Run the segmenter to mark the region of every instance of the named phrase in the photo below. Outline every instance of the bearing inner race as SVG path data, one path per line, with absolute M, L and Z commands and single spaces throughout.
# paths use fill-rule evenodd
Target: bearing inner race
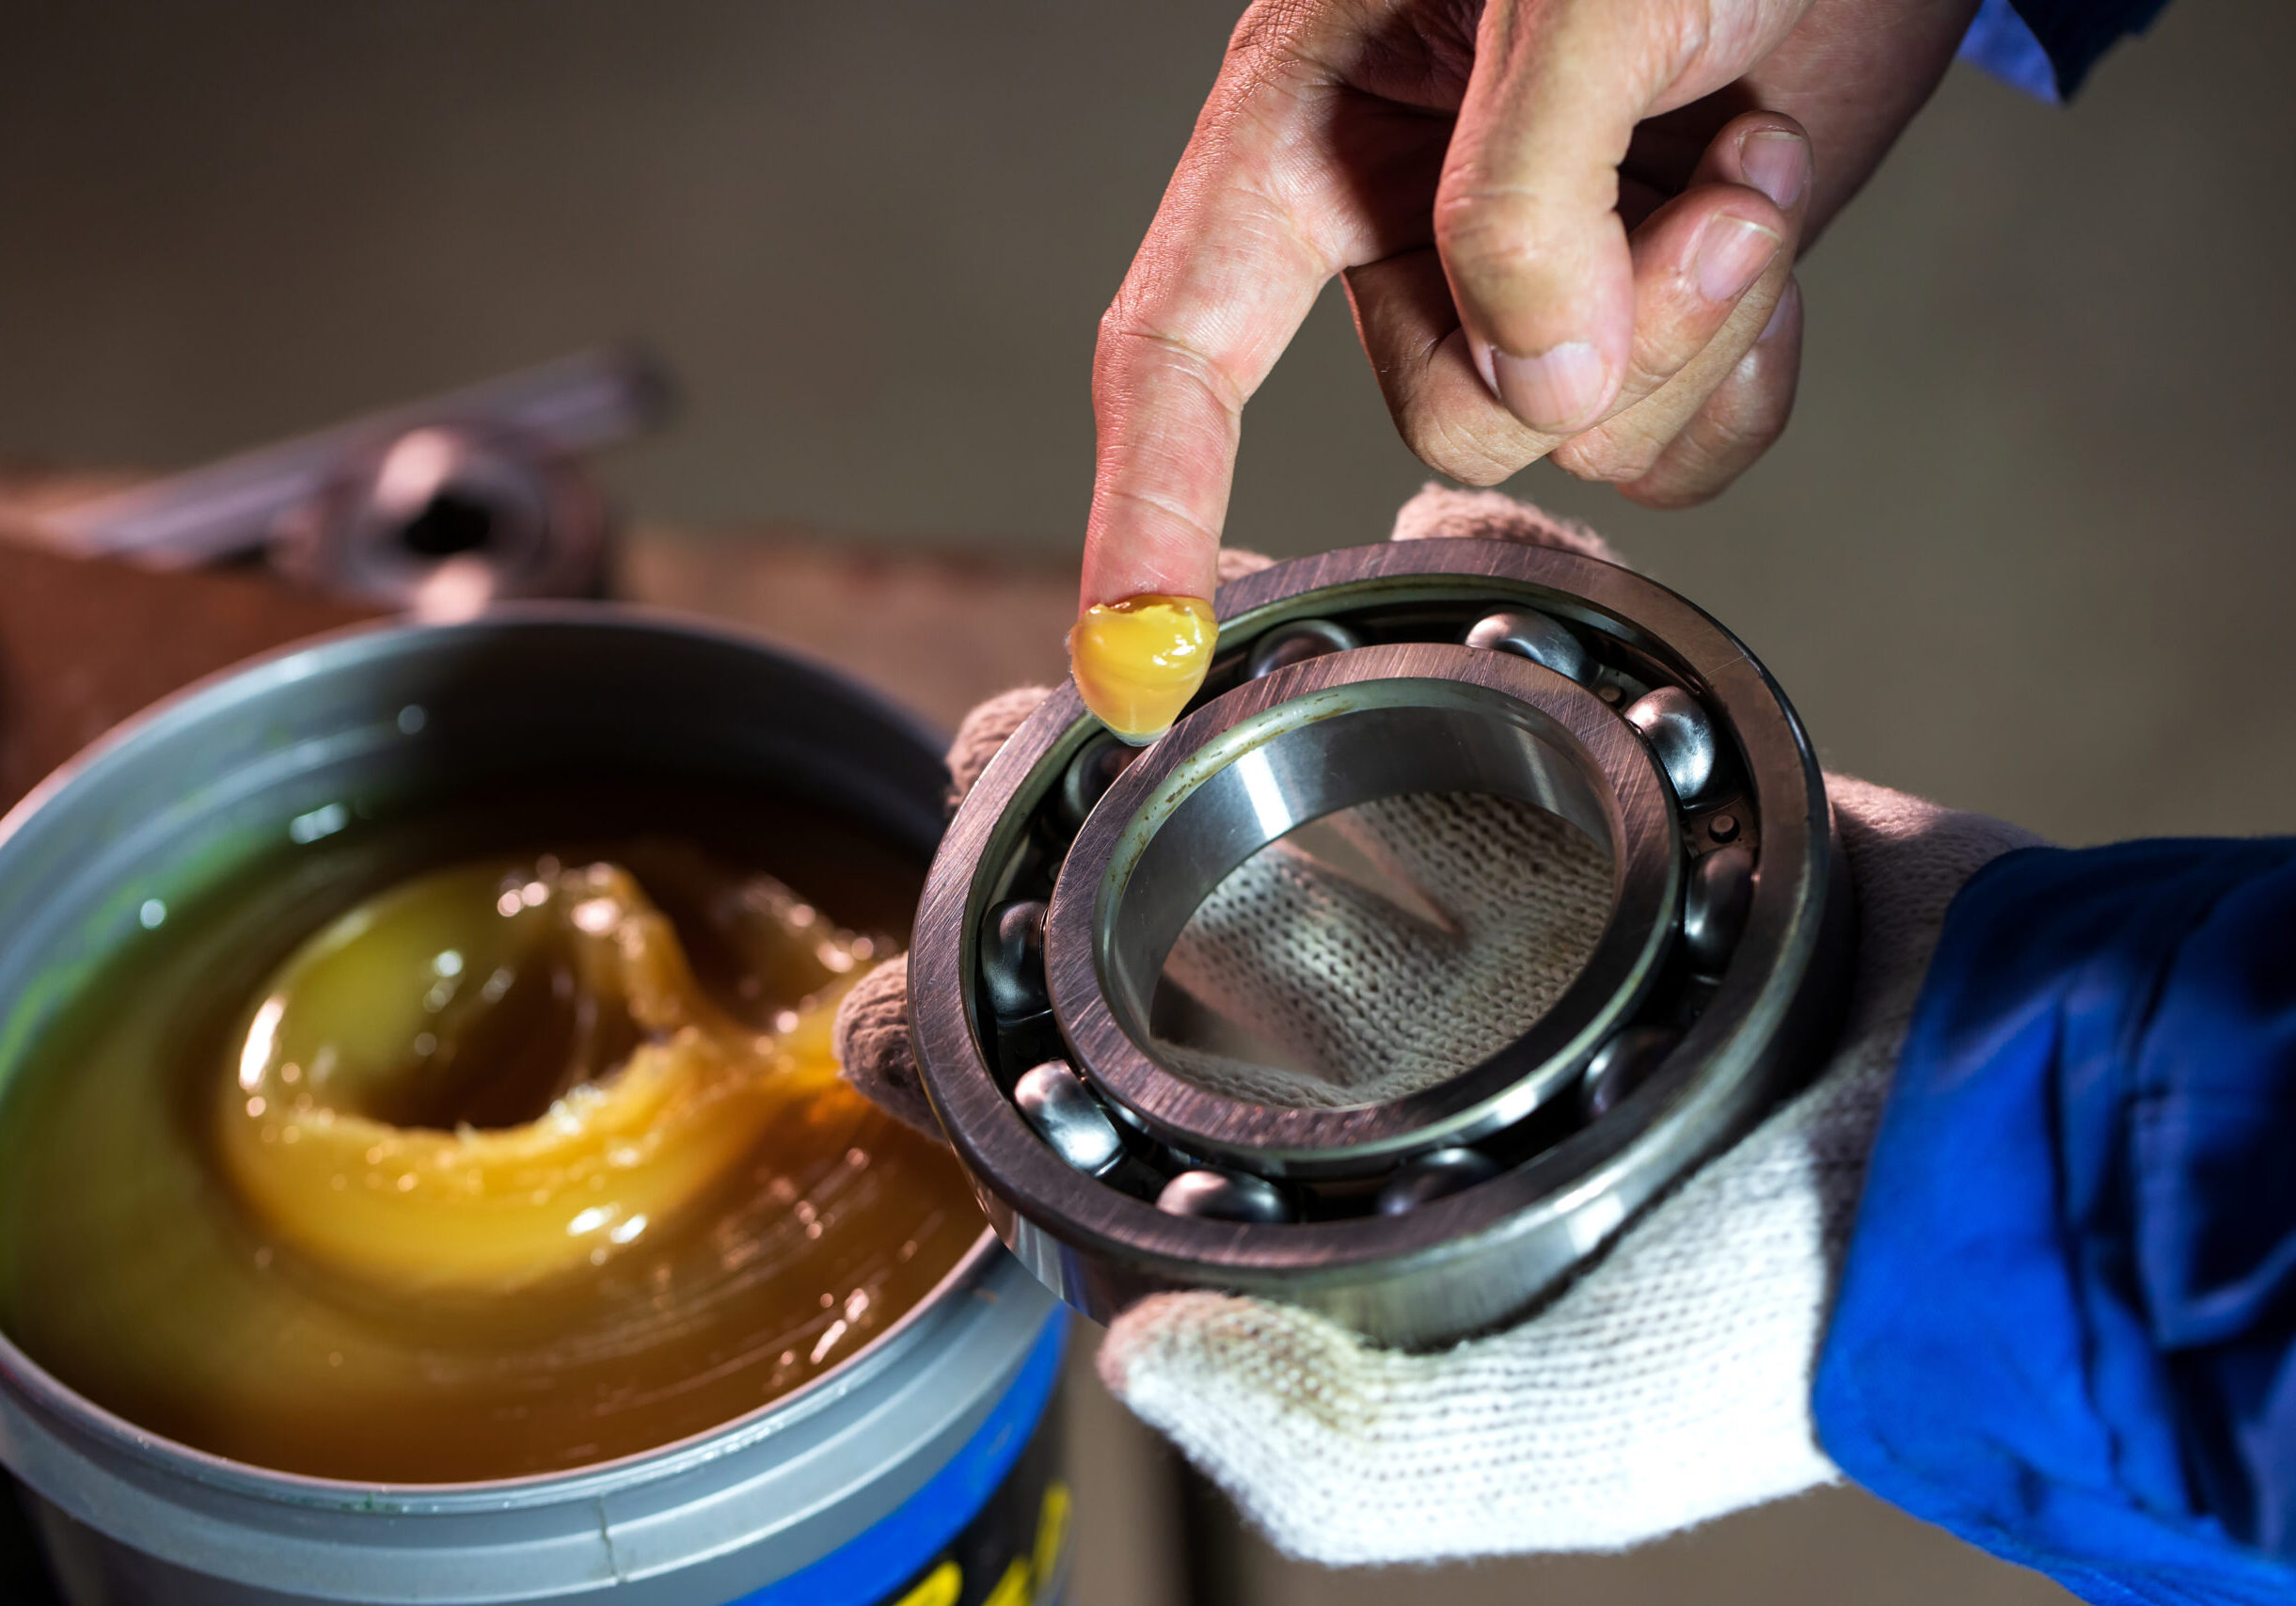
M 1044 950 L 1051 1002 L 1079 1073 L 1156 1136 L 1185 1152 L 1274 1176 L 1365 1175 L 1404 1155 L 1474 1140 L 1519 1121 L 1577 1074 L 1647 996 L 1676 933 L 1683 852 L 1671 794 L 1647 747 L 1612 709 L 1577 683 L 1524 658 L 1433 642 L 1370 646 L 1319 656 L 1248 682 L 1184 720 L 1127 769 L 1099 803 L 1066 855 L 1050 902 Z M 1467 792 L 1516 798 L 1560 817 L 1608 850 L 1614 869 L 1611 914 L 1591 953 L 1560 999 L 1506 1048 L 1464 1073 L 1390 1102 L 1340 1109 L 1280 1107 L 1228 1097 L 1179 1076 L 1153 1057 L 1149 1011 L 1165 959 L 1197 906 L 1234 868 L 1300 825 L 1354 804 L 1414 792 Z

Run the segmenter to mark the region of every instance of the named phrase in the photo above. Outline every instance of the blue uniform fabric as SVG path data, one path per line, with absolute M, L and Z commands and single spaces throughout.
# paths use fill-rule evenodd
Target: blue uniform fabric
M 2140 842 L 2090 851 L 2026 850 L 1995 862 L 1953 905 L 1902 1055 L 1815 1381 L 1813 1408 L 1822 1443 L 1849 1475 L 1892 1502 L 2098 1602 L 2244 1606 L 2296 1601 L 2296 840 Z
M 2145 30 L 2164 8 L 2167 0 L 1984 0 L 1961 47 L 1960 56 L 2019 88 L 2051 102 L 2070 98 L 2095 64 L 2120 39 Z

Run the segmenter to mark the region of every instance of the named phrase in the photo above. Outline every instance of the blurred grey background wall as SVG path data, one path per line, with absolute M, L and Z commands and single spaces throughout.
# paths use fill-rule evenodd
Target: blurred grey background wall
M 613 464 L 616 485 L 646 517 L 719 524 L 789 518 L 879 541 L 991 544 L 1060 557 L 1074 548 L 1090 480 L 1087 363 L 1097 314 L 1119 278 L 1214 70 L 1237 0 L 784 3 L 409 0 L 316 7 L 269 0 L 171 8 L 12 1 L 0 47 L 0 451 L 171 465 L 626 332 L 654 343 L 686 383 L 683 424 Z M 1806 265 L 1810 364 L 1792 432 L 1730 497 L 1693 514 L 1653 516 L 1537 468 L 1516 488 L 1597 520 L 1635 557 L 1730 620 L 1774 665 L 1836 764 L 2083 840 L 2135 831 L 2271 828 L 2296 779 L 2296 717 L 2275 692 L 2289 574 L 2286 376 L 2296 350 L 2288 178 L 2296 131 L 2284 84 L 2296 12 L 2277 0 L 2177 0 L 2151 38 L 2118 52 L 2072 110 L 2048 108 L 1960 69 L 1881 176 Z M 1334 294 L 1249 413 L 1231 535 L 1283 553 L 1374 538 L 1423 472 L 1394 439 Z
M 1237 0 L 888 0 L 869 7 L 702 0 L 399 0 L 323 7 L 262 0 L 173 8 L 11 1 L 0 9 L 0 456 L 169 467 L 624 334 L 650 342 L 682 377 L 688 406 L 675 430 L 610 460 L 612 485 L 642 519 L 723 530 L 794 521 L 861 542 L 991 549 L 1061 564 L 1073 553 L 1090 481 L 1087 364 L 1095 328 L 1212 76 Z M 1599 524 L 1633 557 L 1731 622 L 1779 673 L 1834 765 L 2083 841 L 2142 832 L 2286 830 L 2296 787 L 2296 697 L 2290 696 L 2292 311 L 2295 9 L 2281 0 L 2177 0 L 2152 36 L 2110 58 L 2077 106 L 2054 110 L 1959 69 L 1879 178 L 1805 264 L 1809 366 L 1787 439 L 1727 498 L 1697 512 L 1654 516 L 1539 468 L 1512 488 Z M 1459 1601 L 2040 1601 L 2050 1590 L 1840 1493 L 1716 1527 L 1637 1558 L 1328 1579 L 1243 1546 L 1229 1559 L 1238 1599 L 1349 1601 L 1441 1593 Z M 1375 539 L 1424 473 L 1397 442 L 1333 295 L 1249 413 L 1231 538 L 1283 553 Z M 1178 1587 L 1177 1529 L 1140 1502 L 1139 1521 L 1087 1556 L 1087 1601 L 1160 1600 Z M 1104 1515 L 1157 1455 L 1089 1399 Z

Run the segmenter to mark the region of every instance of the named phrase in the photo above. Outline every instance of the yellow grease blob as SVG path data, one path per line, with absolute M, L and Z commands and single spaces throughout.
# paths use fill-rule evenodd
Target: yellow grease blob
M 234 1074 L 218 1078 L 218 1137 L 227 1173 L 258 1219 L 282 1240 L 350 1272 L 395 1285 L 508 1291 L 583 1264 L 599 1264 L 689 1207 L 751 1149 L 767 1123 L 835 1082 L 831 1026 L 843 978 L 783 1016 L 775 1031 L 750 1033 L 702 995 L 674 930 L 625 868 L 599 864 L 543 874 L 483 865 L 430 873 L 356 908 L 307 942 L 272 977 L 242 1039 Z M 497 1125 L 513 1112 L 539 1107 L 537 1119 Z
M 71 1000 L 36 1033 L 0 1042 L 0 1328 L 62 1382 L 145 1430 L 261 1467 L 367 1482 L 443 1483 L 525 1475 L 592 1464 L 687 1438 L 751 1411 L 846 1360 L 939 1286 L 984 1231 L 962 1174 L 943 1149 L 875 1109 L 835 1078 L 825 1030 L 837 993 L 892 949 L 700 839 L 762 847 L 880 933 L 905 924 L 919 876 L 914 862 L 813 812 L 754 799 L 597 790 L 509 797 L 483 811 L 352 829 L 167 904 L 164 918 L 90 970 L 58 970 Z M 625 819 L 693 819 L 705 838 L 613 832 Z M 496 844 L 521 840 L 556 850 L 515 859 Z
M 1072 676 L 1086 707 L 1123 740 L 1140 745 L 1155 739 L 1176 720 L 1203 681 L 1216 644 L 1217 628 L 1211 601 L 1197 597 L 1144 595 L 1091 607 L 1069 633 Z

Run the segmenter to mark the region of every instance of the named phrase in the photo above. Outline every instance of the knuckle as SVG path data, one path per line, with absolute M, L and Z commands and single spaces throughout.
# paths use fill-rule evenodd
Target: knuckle
M 1130 368 L 1156 355 L 1156 349 L 1145 333 L 1146 325 L 1129 297 L 1121 294 L 1100 317 L 1096 334 L 1095 369 L 1114 374 Z
M 1591 482 L 1622 483 L 1635 481 L 1649 473 L 1663 453 L 1664 443 L 1639 434 L 1622 435 L 1603 430 L 1586 432 L 1556 448 L 1551 460 L 1575 477 Z
M 1231 117 L 1251 115 L 1254 107 L 1272 99 L 1281 101 L 1330 77 L 1314 57 L 1319 34 L 1329 34 L 1332 24 L 1328 0 L 1259 0 L 1245 9 L 1229 39 L 1212 103 Z
M 1130 326 L 1131 320 L 1125 297 L 1120 294 L 1102 313 L 1098 324 L 1096 335 L 1096 354 L 1104 357 L 1111 355 L 1122 329 Z
M 1502 424 L 1477 424 L 1449 417 L 1432 407 L 1416 407 L 1398 415 L 1397 421 L 1405 443 L 1426 466 L 1459 482 L 1479 486 L 1496 485 L 1518 472 L 1540 455 L 1537 445 L 1518 429 L 1511 432 Z
M 1686 451 L 1705 460 L 1749 463 L 1767 450 L 1783 432 L 1791 414 L 1793 396 L 1789 374 L 1784 383 L 1761 366 L 1759 355 L 1749 354 L 1733 383 L 1727 385 L 1684 432 Z
M 1790 397 L 1758 396 L 1743 406 L 1731 405 L 1729 400 L 1702 413 L 1685 431 L 1676 447 L 1662 455 L 1649 472 L 1622 486 L 1623 493 L 1639 504 L 1661 510 L 1686 508 L 1706 501 L 1730 485 L 1777 441 L 1783 432 L 1790 415 Z
M 1732 428 L 1731 454 L 1749 463 L 1767 451 L 1782 434 L 1787 421 L 1787 414 L 1784 408 L 1765 407 L 1753 418 L 1736 421 L 1736 427 Z
M 1542 248 L 1534 211 L 1518 197 L 1485 194 L 1448 199 L 1437 210 L 1434 232 L 1443 260 L 1453 275 L 1473 282 L 1505 282 L 1537 272 L 1547 255 Z
M 1230 36 L 1227 53 L 1229 61 L 1259 62 L 1272 53 L 1283 53 L 1315 19 L 1321 8 L 1320 0 L 1256 0 L 1244 9 Z
M 1135 391 L 1172 378 L 1203 393 L 1218 410 L 1233 417 L 1241 416 L 1246 398 L 1233 376 L 1211 356 L 1179 336 L 1143 322 L 1120 295 L 1100 320 L 1095 356 L 1095 384 L 1123 391 Z
M 1663 318 L 1649 321 L 1638 327 L 1628 361 L 1628 371 L 1622 389 L 1627 393 L 1655 394 L 1679 375 L 1708 348 L 1712 331 L 1701 331 Z

